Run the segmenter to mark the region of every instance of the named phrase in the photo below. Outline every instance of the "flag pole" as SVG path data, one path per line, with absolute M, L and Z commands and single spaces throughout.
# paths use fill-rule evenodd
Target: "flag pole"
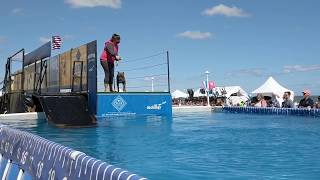
M 205 72 L 206 76 L 206 87 L 207 101 L 207 106 L 210 106 L 209 91 L 209 73 L 211 72 L 207 71 Z

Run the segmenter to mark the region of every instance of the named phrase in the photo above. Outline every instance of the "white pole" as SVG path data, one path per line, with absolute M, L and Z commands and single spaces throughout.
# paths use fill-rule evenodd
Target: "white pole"
M 24 172 L 21 168 L 19 171 L 19 173 L 17 179 L 18 180 L 23 180 Z
M 154 82 L 154 77 L 151 78 L 152 82 L 152 92 L 154 92 L 154 84 L 153 80 Z
M 205 72 L 207 80 L 206 82 L 207 84 L 206 85 L 207 99 L 207 106 L 210 106 L 209 93 L 209 73 L 211 72 L 207 71 Z
M 11 160 L 8 160 L 7 164 L 6 164 L 4 172 L 2 178 L 2 180 L 7 180 L 8 179 L 7 175 L 8 177 L 11 168 L 12 162 Z

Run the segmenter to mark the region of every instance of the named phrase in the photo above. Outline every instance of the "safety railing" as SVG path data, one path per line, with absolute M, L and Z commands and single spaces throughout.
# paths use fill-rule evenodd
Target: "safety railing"
M 309 116 L 320 117 L 320 109 L 315 109 L 289 108 L 278 108 L 266 107 L 264 108 L 260 107 L 223 107 L 223 112 L 240 113 L 260 114 L 264 114 L 283 115 L 290 115 L 305 116 Z
M 50 141 L 30 133 L 6 127 L 0 127 L 0 176 L 2 180 L 13 179 L 21 180 L 24 179 L 64 179 L 62 180 L 71 179 L 100 180 L 108 179 L 125 180 L 141 180 L 146 179 L 121 169 L 102 161 L 89 156 L 83 153 L 61 145 L 57 143 Z
M 135 92 L 170 92 L 170 68 L 169 51 L 164 51 L 155 54 L 143 57 L 133 59 L 129 58 L 129 59 L 125 58 L 122 60 L 115 63 L 115 69 L 113 83 L 113 89 L 118 91 Z M 104 91 L 104 87 L 103 87 L 105 75 L 101 66 L 99 64 L 98 83 L 98 91 Z

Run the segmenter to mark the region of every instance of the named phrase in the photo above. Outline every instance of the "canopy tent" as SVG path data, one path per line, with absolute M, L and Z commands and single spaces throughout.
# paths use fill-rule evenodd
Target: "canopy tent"
M 216 87 L 212 89 L 213 94 L 210 94 L 210 96 L 217 95 L 215 96 L 225 97 L 230 100 L 231 104 L 237 104 L 242 101 L 247 101 L 249 98 L 248 93 L 241 88 L 240 86 L 227 86 L 223 87 Z M 194 92 L 194 97 L 204 97 L 207 95 L 201 93 L 200 88 Z
M 235 96 L 244 96 L 248 98 L 248 96 L 247 92 L 246 92 L 239 86 L 226 86 L 224 87 L 217 87 L 213 89 L 213 93 L 214 92 L 218 95 L 223 96 L 223 92 L 225 93 L 224 96 L 228 98 L 232 95 Z
M 183 92 L 179 90 L 175 90 L 172 94 L 171 92 L 171 95 L 173 99 L 180 98 L 188 98 L 189 95 L 188 94 Z
M 202 89 L 200 88 L 198 89 L 194 92 L 194 96 L 192 97 L 205 97 L 206 95 L 207 94 L 202 94 L 200 90 Z
M 261 94 L 264 96 L 268 96 L 272 97 L 274 94 L 276 97 L 276 98 L 280 104 L 283 102 L 283 99 L 282 99 L 284 92 L 290 91 L 291 92 L 291 96 L 290 99 L 294 100 L 294 93 L 293 91 L 286 88 L 280 85 L 273 77 L 269 77 L 261 86 L 253 91 L 252 92 L 253 95 Z
M 248 93 L 245 91 L 239 86 L 227 86 L 223 87 L 217 87 L 213 89 L 213 92 L 217 94 L 215 95 L 222 96 L 223 96 L 227 98 L 227 102 L 226 100 L 227 105 L 231 105 L 232 106 L 237 105 L 241 103 L 241 101 L 245 102 L 250 99 L 249 98 Z

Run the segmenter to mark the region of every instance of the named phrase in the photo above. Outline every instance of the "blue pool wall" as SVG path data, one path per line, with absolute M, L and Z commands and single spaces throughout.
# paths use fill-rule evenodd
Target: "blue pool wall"
M 274 108 L 268 107 L 264 108 L 258 107 L 223 107 L 222 111 L 224 112 L 237 113 L 259 114 L 260 114 L 287 115 L 306 116 L 320 117 L 320 109 L 308 109 L 288 108 Z
M 17 179 L 19 168 L 25 171 L 24 179 L 81 179 L 85 180 L 92 179 L 99 180 L 106 179 L 129 180 L 139 180 L 146 179 L 121 169 L 102 161 L 89 156 L 83 153 L 53 142 L 30 133 L 6 127 L 0 127 L 0 152 L 1 156 L 0 165 L 0 175 L 3 175 L 6 164 L 8 160 L 12 161 L 11 171 L 7 177 L 9 179 Z
M 170 93 L 97 93 L 97 117 L 103 117 L 111 115 L 155 115 L 168 116 L 172 116 L 172 99 Z

